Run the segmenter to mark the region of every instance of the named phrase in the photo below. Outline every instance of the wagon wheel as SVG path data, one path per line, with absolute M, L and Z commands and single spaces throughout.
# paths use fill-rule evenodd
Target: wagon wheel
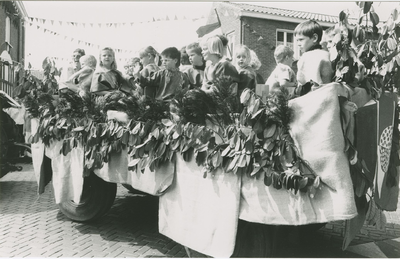
M 113 203 L 116 196 L 117 187 L 116 183 L 112 183 L 106 182 L 100 178 L 92 172 L 89 177 L 85 177 L 84 181 L 82 197 L 80 203 L 76 203 L 73 201 L 67 201 L 59 203 L 59 208 L 62 213 L 67 217 L 75 221 L 80 222 L 85 222 L 95 220 L 104 215 L 111 207 Z

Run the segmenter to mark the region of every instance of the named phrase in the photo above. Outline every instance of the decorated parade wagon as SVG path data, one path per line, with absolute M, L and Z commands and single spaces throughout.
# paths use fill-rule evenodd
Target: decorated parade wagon
M 289 100 L 284 91 L 274 91 L 264 98 L 247 89 L 240 95 L 240 104 L 222 77 L 219 83 L 220 92 L 206 93 L 197 89 L 179 91 L 169 103 L 115 91 L 103 96 L 80 96 L 73 91 L 57 91 L 52 78 L 52 62 L 43 62 L 47 75 L 45 84 L 27 73 L 23 86 L 25 93 L 25 104 L 32 117 L 32 159 L 41 194 L 51 179 L 54 189 L 55 200 L 64 214 L 73 220 L 84 222 L 96 219 L 106 213 L 112 205 L 116 194 L 116 184 L 123 184 L 151 195 L 159 196 L 159 231 L 184 246 L 209 256 L 222 257 L 256 255 L 245 245 L 241 224 L 261 223 L 266 226 L 317 226 L 330 221 L 344 220 L 346 224 L 343 248 L 347 247 L 366 221 L 381 225 L 379 213 L 396 210 L 399 193 L 399 114 L 397 92 L 400 82 L 399 25 L 398 12 L 394 10 L 391 17 L 378 32 L 378 16 L 365 3 L 364 14 L 370 16 L 373 25 L 360 23 L 350 30 L 346 25 L 346 14 L 341 13 L 338 28 L 341 32 L 336 40 L 337 52 L 335 82 L 324 85 L 313 85 L 313 91 Z M 352 40 L 360 43 L 357 52 L 350 46 Z M 271 248 L 261 256 L 274 255 Z M 366 69 L 360 78 L 361 62 Z

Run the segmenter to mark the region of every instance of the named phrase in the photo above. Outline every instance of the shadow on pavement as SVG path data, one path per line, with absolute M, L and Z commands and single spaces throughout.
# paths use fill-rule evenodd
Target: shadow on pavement
M 187 257 L 185 252 L 183 246 L 162 235 L 158 231 L 158 197 L 148 195 L 144 196 L 143 195 L 131 194 L 126 191 L 123 196 L 117 196 L 112 207 L 104 216 L 93 222 L 77 223 L 74 226 L 81 234 L 92 234 L 99 235 L 105 240 L 118 242 L 119 244 L 124 243 L 128 249 L 134 250 L 144 246 L 157 250 L 165 256 L 149 255 L 140 257 Z M 57 220 L 62 221 L 71 221 L 67 218 L 59 211 L 57 215 Z

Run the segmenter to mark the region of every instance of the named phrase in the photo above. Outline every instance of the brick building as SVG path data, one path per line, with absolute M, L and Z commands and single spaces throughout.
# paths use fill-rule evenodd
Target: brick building
M 266 80 L 276 65 L 273 54 L 277 45 L 284 44 L 290 46 L 295 52 L 295 58 L 301 56 L 296 43 L 295 45 L 294 29 L 301 22 L 312 19 L 318 22 L 325 29 L 333 25 L 338 22 L 338 16 L 324 15 L 300 11 L 287 10 L 283 9 L 232 2 L 214 2 L 209 14 L 207 21 L 207 25 L 198 30 L 199 37 L 203 37 L 208 35 L 222 33 L 229 39 L 229 52 L 233 54 L 236 45 L 243 44 L 255 51 L 261 61 L 262 65 L 258 71 Z
M 23 63 L 23 61 L 25 54 L 25 29 L 23 25 L 24 18 L 27 17 L 27 13 L 22 2 L 23 1 L 0 1 L 0 24 L 2 25 L 0 28 L 0 89 L 11 95 L 13 86 L 16 79 L 14 74 L 16 66 Z

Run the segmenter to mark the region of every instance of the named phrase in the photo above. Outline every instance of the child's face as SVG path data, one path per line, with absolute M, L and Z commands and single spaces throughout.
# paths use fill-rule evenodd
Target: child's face
M 247 65 L 248 67 L 248 63 L 249 63 L 247 54 L 245 52 L 241 51 L 242 52 L 237 53 L 236 59 L 237 63 L 238 66 L 242 68 L 246 67 Z
M 162 56 L 162 65 L 165 69 L 169 70 L 173 70 L 177 68 L 176 66 L 177 62 L 177 59 L 172 59 L 168 57 L 164 56 Z
M 203 65 L 203 57 L 195 52 L 194 50 L 187 50 L 187 53 L 189 57 L 189 61 L 190 61 L 192 65 L 196 66 L 200 66 Z
M 201 46 L 202 50 L 202 54 L 205 60 L 211 60 L 210 57 L 211 59 L 211 55 L 208 49 L 208 46 L 205 44 Z
M 126 65 L 125 70 L 127 75 L 133 75 L 134 71 L 134 69 L 135 67 L 140 65 L 140 63 L 136 61 L 137 62 L 131 62 Z
M 79 59 L 81 66 L 81 67 L 85 67 L 86 65 L 85 59 L 81 59 L 83 58 Z
M 315 33 L 313 37 L 311 37 L 311 38 L 307 36 L 299 34 L 300 35 L 296 35 L 298 45 L 303 53 L 307 51 L 312 47 L 317 44 L 318 37 Z
M 149 65 L 147 64 L 153 63 L 152 60 L 153 56 L 151 54 L 147 53 L 143 54 L 140 58 L 140 62 L 144 65 L 143 66 Z
M 108 50 L 103 50 L 101 53 L 101 61 L 104 67 L 110 69 L 111 69 L 112 64 L 114 61 L 114 57 L 112 52 Z
M 328 51 L 335 45 L 333 41 L 335 34 L 333 33 L 329 33 L 331 34 L 328 34 L 326 38 L 327 46 Z

